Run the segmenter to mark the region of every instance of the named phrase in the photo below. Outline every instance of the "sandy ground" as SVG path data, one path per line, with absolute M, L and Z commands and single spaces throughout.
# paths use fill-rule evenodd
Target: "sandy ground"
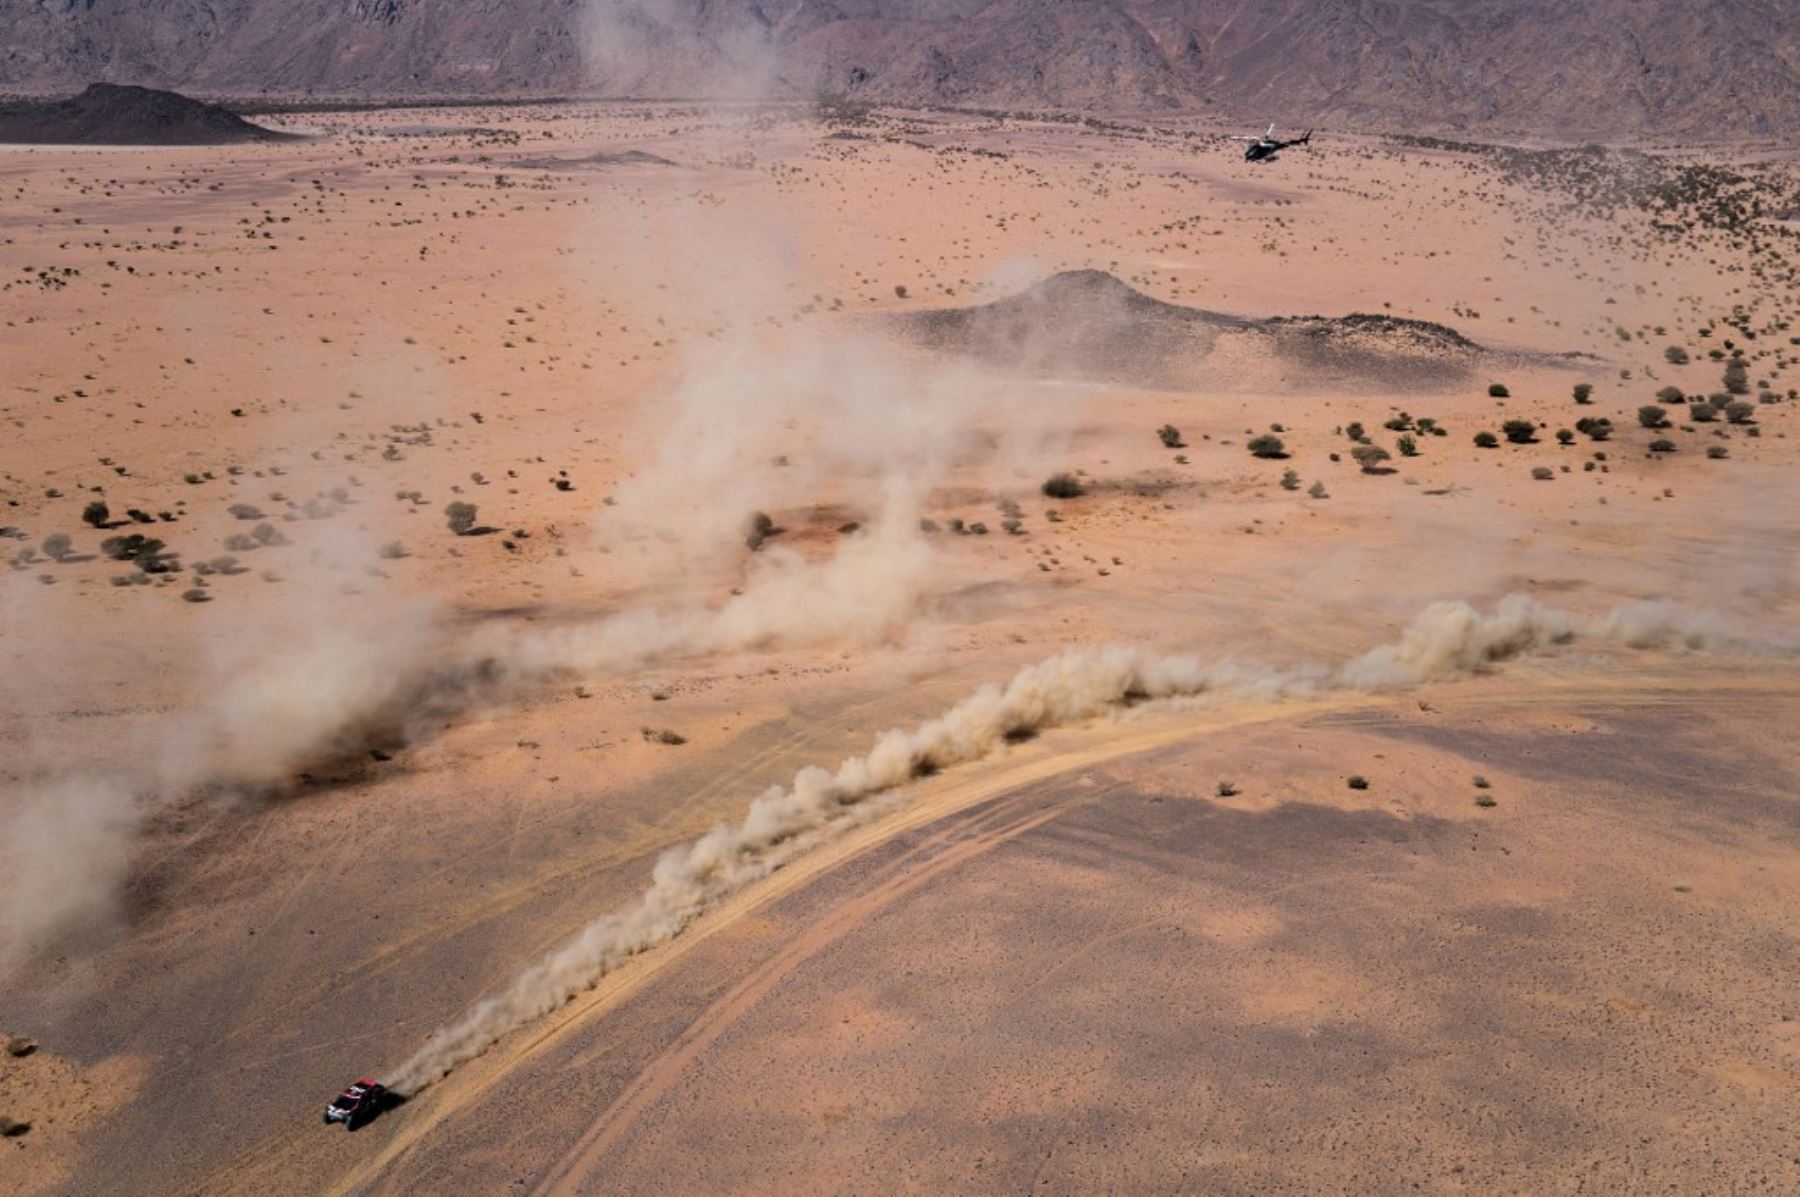
M 13 806 L 42 778 L 139 768 L 193 747 L 179 734 L 271 650 L 342 628 L 379 654 L 434 618 L 451 644 L 729 598 L 757 581 L 740 529 L 757 503 L 785 530 L 770 543 L 818 563 L 866 535 L 893 474 L 919 484 L 929 578 L 896 619 L 848 632 L 773 636 L 520 686 L 415 721 L 378 755 L 299 765 L 258 793 L 194 786 L 147 811 L 106 909 L 40 944 L 0 980 L 0 1030 L 42 1045 L 0 1064 L 0 1113 L 32 1127 L 0 1142 L 3 1192 L 368 1191 L 1514 1191 L 1795 1188 L 1797 836 L 1793 661 L 1575 648 L 1418 691 L 1223 710 L 1156 710 L 1055 733 L 905 788 L 884 817 L 821 846 L 355 1135 L 317 1125 L 329 1094 L 408 1055 L 429 1032 L 644 885 L 651 863 L 808 763 L 831 763 L 1062 647 L 1121 642 L 1271 662 L 1340 661 L 1386 640 L 1428 600 L 1525 594 L 1578 611 L 1665 597 L 1791 637 L 1796 599 L 1792 240 L 1658 217 L 1466 150 L 1336 134 L 1256 168 L 1200 125 L 1025 122 L 921 112 L 845 117 L 641 105 L 294 116 L 316 141 L 210 150 L 0 150 L 0 525 L 5 525 L 3 777 Z M 1430 388 L 1316 369 L 1234 342 L 1179 390 L 958 363 L 898 334 L 889 316 L 999 300 L 1058 270 L 1103 270 L 1158 300 L 1244 316 L 1381 314 L 1448 324 L 1485 348 Z M 1713 394 L 1731 347 L 1746 350 L 1755 422 L 1637 423 L 1660 387 Z M 99 543 L 137 528 L 167 541 L 189 568 L 139 583 Z M 1352 421 L 1394 457 L 1370 474 L 1350 458 Z M 1532 444 L 1474 445 L 1509 418 L 1541 424 Z M 1086 495 L 1052 501 L 1038 485 L 1056 470 L 1082 471 Z M 1401 456 L 1399 411 L 1444 427 Z M 453 536 L 442 509 L 475 502 L 484 534 Z M 1611 440 L 1554 436 L 1582 416 L 1610 418 Z M 1288 456 L 1261 461 L 1245 445 L 1275 424 Z M 841 377 L 846 407 L 806 405 Z M 723 521 L 724 550 L 685 550 Z M 81 523 L 96 497 L 119 528 Z M 634 150 L 666 161 L 572 160 Z

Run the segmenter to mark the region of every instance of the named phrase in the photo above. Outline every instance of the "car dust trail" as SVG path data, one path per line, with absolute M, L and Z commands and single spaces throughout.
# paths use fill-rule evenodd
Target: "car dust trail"
M 1006 685 L 985 685 L 941 715 L 913 729 L 893 729 L 879 736 L 869 754 L 845 760 L 835 772 L 809 765 L 785 788 L 771 787 L 736 824 L 721 823 L 697 840 L 663 854 L 640 898 L 596 918 L 567 943 L 434 1035 L 386 1081 L 396 1093 L 412 1096 L 485 1051 L 507 1033 L 561 1006 L 634 956 L 679 934 L 715 902 L 749 885 L 823 838 L 868 814 L 869 801 L 918 777 L 985 757 L 1011 739 L 1103 716 L 1147 700 L 1197 700 L 1212 704 L 1261 703 L 1334 692 L 1395 690 L 1468 673 L 1492 663 L 1580 639 L 1639 648 L 1677 648 L 1761 655 L 1794 653 L 1800 644 L 1759 639 L 1736 632 L 1724 618 L 1662 602 L 1627 603 L 1596 617 L 1578 616 L 1512 594 L 1486 614 L 1463 602 L 1433 603 L 1405 628 L 1398 640 L 1337 666 L 1264 667 L 1121 647 L 1073 650 L 1023 668 Z

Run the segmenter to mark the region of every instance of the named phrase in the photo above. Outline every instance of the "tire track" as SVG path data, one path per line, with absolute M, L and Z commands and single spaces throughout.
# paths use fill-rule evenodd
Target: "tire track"
M 675 1085 L 688 1066 L 757 1005 L 796 968 L 898 900 L 945 873 L 1063 815 L 1070 808 L 1100 796 L 1100 791 L 1064 798 L 1041 808 L 1038 794 L 1030 791 L 1001 799 L 999 808 L 964 822 L 952 816 L 952 825 L 925 840 L 884 871 L 889 876 L 812 923 L 703 1010 L 671 1046 L 652 1059 L 562 1158 L 555 1162 L 532 1192 L 543 1197 L 562 1197 L 581 1192 L 607 1153 L 640 1117 Z

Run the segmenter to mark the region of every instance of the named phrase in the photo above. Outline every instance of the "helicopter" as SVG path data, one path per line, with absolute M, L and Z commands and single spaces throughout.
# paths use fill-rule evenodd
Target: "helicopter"
M 1260 136 L 1233 136 L 1230 140 L 1250 142 L 1244 154 L 1245 161 L 1254 162 L 1271 160 L 1282 149 L 1309 143 L 1312 131 L 1310 129 L 1299 138 L 1285 141 L 1275 138 L 1275 126 L 1272 122 L 1266 132 Z

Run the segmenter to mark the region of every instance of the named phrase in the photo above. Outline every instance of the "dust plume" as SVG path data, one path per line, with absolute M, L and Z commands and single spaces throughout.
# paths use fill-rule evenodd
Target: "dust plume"
M 1659 602 L 1625 604 L 1596 617 L 1582 617 L 1512 594 L 1486 614 L 1463 602 L 1433 603 L 1405 628 L 1398 640 L 1335 667 L 1319 664 L 1273 668 L 1121 647 L 1070 651 L 1024 668 L 1004 685 L 986 685 L 926 724 L 882 733 L 866 755 L 845 760 L 834 772 L 809 765 L 786 788 L 774 787 L 751 803 L 741 822 L 717 825 L 702 838 L 664 854 L 653 868 L 651 883 L 636 900 L 597 918 L 566 944 L 433 1036 L 391 1075 L 390 1088 L 412 1095 L 488 1049 L 508 1032 L 556 1008 L 636 955 L 681 933 L 713 903 L 766 875 L 823 836 L 866 814 L 871 801 L 915 778 L 990 755 L 1013 738 L 1112 714 L 1135 702 L 1180 699 L 1220 704 L 1277 702 L 1330 692 L 1396 690 L 1463 675 L 1516 656 L 1579 639 L 1639 648 L 1681 648 L 1741 653 L 1796 652 L 1800 644 L 1763 641 L 1737 631 L 1720 617 Z

